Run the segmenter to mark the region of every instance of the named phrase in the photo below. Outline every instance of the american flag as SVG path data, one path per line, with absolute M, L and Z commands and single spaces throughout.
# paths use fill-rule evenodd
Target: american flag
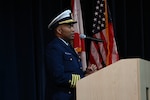
M 91 41 L 90 53 L 89 58 L 89 64 L 96 64 L 98 68 L 99 69 L 100 69 L 113 63 L 119 60 L 119 56 L 118 53 L 115 39 L 114 34 L 113 26 L 112 21 L 110 14 L 109 7 L 108 9 L 107 1 L 105 0 L 97 0 L 97 1 L 94 14 L 93 23 L 92 36 L 95 38 L 101 39 L 105 41 L 103 42 L 97 42 Z
M 75 25 L 74 23 L 75 35 L 73 43 L 74 48 L 76 51 L 80 56 L 82 61 L 83 71 L 85 71 L 87 66 L 86 56 L 85 47 L 85 43 L 83 39 L 80 39 L 79 35 L 82 33 L 83 35 L 84 33 L 83 22 L 82 18 L 82 14 L 80 0 L 72 0 L 71 2 L 74 20 L 78 21 L 77 22 Z

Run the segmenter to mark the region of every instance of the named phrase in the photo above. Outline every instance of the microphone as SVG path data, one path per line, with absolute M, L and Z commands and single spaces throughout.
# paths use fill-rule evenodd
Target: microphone
M 103 42 L 103 40 L 96 38 L 89 37 L 83 34 L 80 34 L 80 38 L 85 39 L 89 39 L 93 41 L 99 42 Z

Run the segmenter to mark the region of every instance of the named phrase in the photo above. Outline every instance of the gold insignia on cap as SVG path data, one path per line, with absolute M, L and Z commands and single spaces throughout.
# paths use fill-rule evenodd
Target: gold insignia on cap
M 70 20 L 66 20 L 64 21 L 58 23 L 60 24 L 71 23 L 75 23 L 77 22 L 72 19 L 68 19 Z

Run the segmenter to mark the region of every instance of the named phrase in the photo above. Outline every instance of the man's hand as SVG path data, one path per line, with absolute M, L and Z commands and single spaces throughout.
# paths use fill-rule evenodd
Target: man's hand
M 98 70 L 96 65 L 94 64 L 92 64 L 87 67 L 85 76 L 86 76 L 97 71 Z

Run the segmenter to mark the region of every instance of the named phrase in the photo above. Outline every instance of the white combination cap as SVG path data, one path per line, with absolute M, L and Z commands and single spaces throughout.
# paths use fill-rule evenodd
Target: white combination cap
M 71 10 L 66 10 L 64 11 L 56 17 L 49 23 L 48 28 L 49 29 L 51 29 L 57 27 L 58 25 L 65 24 L 74 23 L 72 24 L 76 23 L 77 23 L 77 22 L 73 20 Z

